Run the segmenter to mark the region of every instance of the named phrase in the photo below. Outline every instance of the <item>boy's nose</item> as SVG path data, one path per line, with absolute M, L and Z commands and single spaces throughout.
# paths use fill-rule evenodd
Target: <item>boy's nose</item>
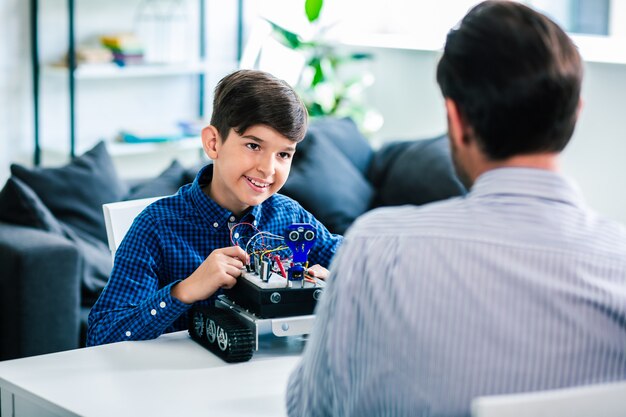
M 265 178 L 269 177 L 273 175 L 275 170 L 275 165 L 274 158 L 272 157 L 263 157 L 259 159 L 257 166 L 258 171 L 262 173 Z

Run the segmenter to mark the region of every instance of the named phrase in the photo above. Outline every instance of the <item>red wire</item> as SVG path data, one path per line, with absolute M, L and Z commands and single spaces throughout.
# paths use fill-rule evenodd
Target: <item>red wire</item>
M 230 239 L 233 246 L 237 245 L 236 244 L 233 239 L 233 230 L 237 227 L 241 225 L 247 225 L 251 227 L 258 233 L 260 233 L 260 230 L 254 225 L 250 223 L 246 222 L 242 222 L 234 225 L 230 228 Z M 261 235 L 262 239 L 262 243 L 264 241 L 263 239 L 263 235 Z
M 278 255 L 274 255 L 273 258 L 276 262 L 277 263 L 281 273 L 286 280 L 288 278 L 282 263 L 279 256 Z

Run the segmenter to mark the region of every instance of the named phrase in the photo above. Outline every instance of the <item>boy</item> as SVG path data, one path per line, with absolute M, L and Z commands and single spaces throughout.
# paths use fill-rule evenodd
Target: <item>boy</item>
M 164 198 L 152 204 L 137 217 L 116 253 L 115 262 L 110 279 L 89 315 L 87 346 L 126 340 L 144 340 L 158 337 L 162 333 L 187 329 L 187 312 L 194 303 L 213 304 L 219 289 L 235 286 L 243 266 L 249 262 L 247 253 L 231 241 L 230 228 L 237 223 L 248 223 L 260 230 L 282 235 L 287 226 L 293 223 L 312 223 L 317 229 L 317 240 L 308 257 L 314 266 L 308 272 L 323 279 L 329 274 L 326 268 L 342 240 L 341 236 L 332 234 L 297 202 L 276 193 L 286 182 L 297 143 L 303 139 L 307 128 L 307 112 L 296 93 L 283 81 L 261 71 L 241 70 L 227 76 L 218 83 L 215 92 L 211 122 L 202 132 L 203 150 L 214 162 L 200 170 L 194 182 L 183 186 L 176 195 Z

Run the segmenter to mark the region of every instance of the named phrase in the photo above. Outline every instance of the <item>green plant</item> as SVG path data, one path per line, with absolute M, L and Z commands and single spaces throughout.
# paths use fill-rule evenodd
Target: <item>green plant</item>
M 365 104 L 364 90 L 373 83 L 373 75 L 356 64 L 363 61 L 373 59 L 371 54 L 356 52 L 341 52 L 336 43 L 325 38 L 329 27 L 320 25 L 319 20 L 324 0 L 305 0 L 304 8 L 308 21 L 313 27 L 313 35 L 309 40 L 296 33 L 288 30 L 272 21 L 268 21 L 272 27 L 273 37 L 284 46 L 303 55 L 305 59 L 305 63 L 295 88 L 304 102 L 311 117 L 328 116 L 351 117 L 365 133 L 371 133 L 379 129 L 382 124 L 382 118 L 379 113 Z

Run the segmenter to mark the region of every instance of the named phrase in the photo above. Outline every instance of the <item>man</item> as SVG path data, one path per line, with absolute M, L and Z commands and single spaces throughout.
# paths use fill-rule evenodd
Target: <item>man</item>
M 580 107 L 580 93 L 583 69 L 580 56 L 568 36 L 550 19 L 517 2 L 488 1 L 477 5 L 449 35 L 436 74 L 445 100 L 452 154 L 459 175 L 471 189 L 467 196 L 419 207 L 384 208 L 362 217 L 349 232 L 331 267 L 330 284 L 318 308 L 318 320 L 301 363 L 289 380 L 287 404 L 290 416 L 467 416 L 472 398 L 482 395 L 552 389 L 626 378 L 626 229 L 597 215 L 586 206 L 577 187 L 559 172 L 559 154 L 572 136 Z

